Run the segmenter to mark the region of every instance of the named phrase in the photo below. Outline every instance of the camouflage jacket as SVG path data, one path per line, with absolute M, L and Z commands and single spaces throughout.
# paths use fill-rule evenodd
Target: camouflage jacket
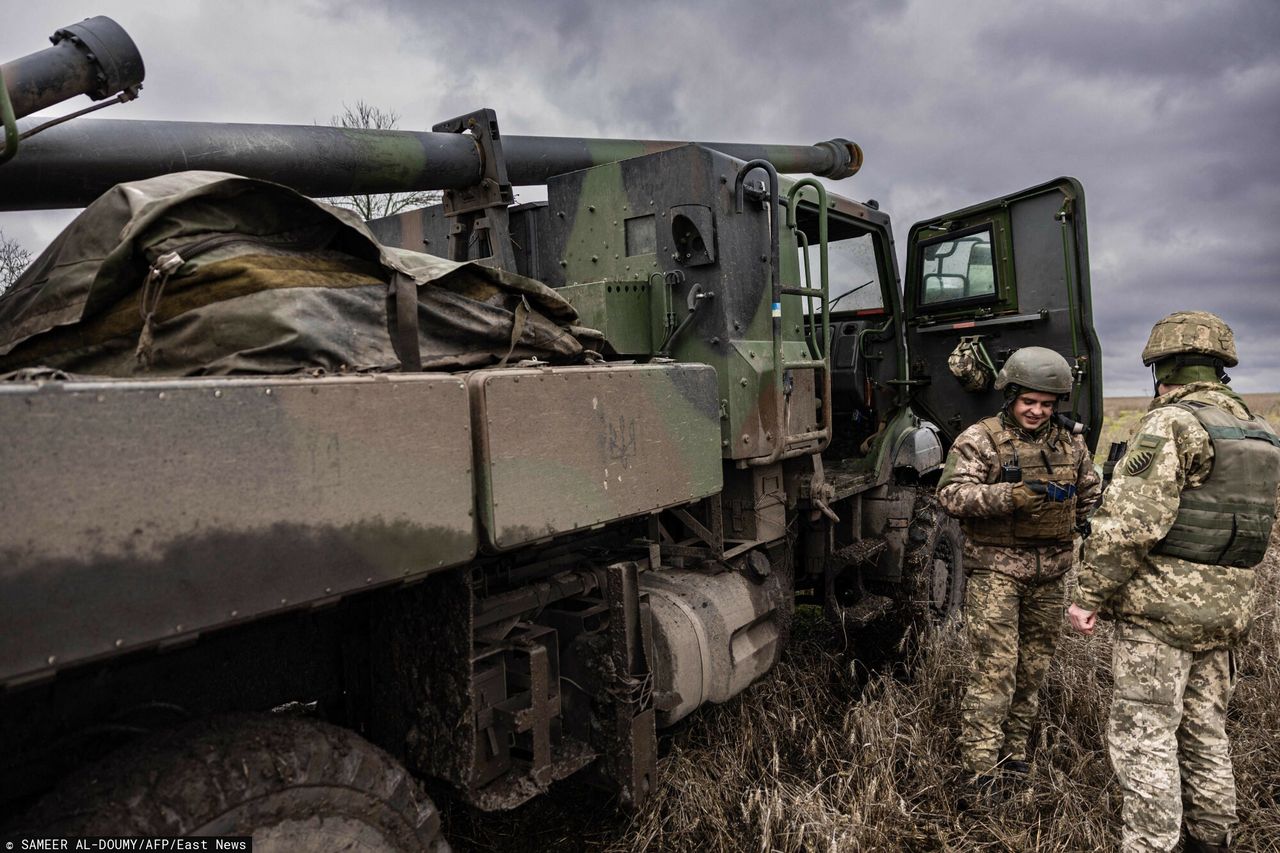
M 1238 396 L 1219 383 L 1191 383 L 1155 399 L 1136 429 L 1130 452 L 1116 467 L 1115 476 L 1092 522 L 1094 532 L 1087 541 L 1075 599 L 1077 606 L 1137 625 L 1176 647 L 1193 652 L 1233 645 L 1245 632 L 1253 616 L 1254 569 L 1209 565 L 1149 551 L 1165 538 L 1177 514 L 1183 489 L 1202 486 L 1212 469 L 1213 447 L 1208 434 L 1192 413 L 1170 404 L 1184 400 L 1207 403 L 1246 419 L 1249 412 Z M 1135 457 L 1135 443 L 1140 440 L 1142 457 Z
M 1000 482 L 1001 466 L 1000 457 L 989 432 L 980 424 L 974 424 L 964 431 L 952 445 L 938 490 L 939 504 L 951 515 L 961 519 L 1010 515 L 1013 511 L 1012 483 Z M 967 567 L 991 569 L 1024 580 L 1053 579 L 1070 570 L 1074 556 L 1074 540 L 1031 546 L 1009 546 L 981 544 L 965 539 L 964 554 Z M 1102 485 L 1082 438 L 1073 436 L 1050 422 L 1032 435 L 1026 434 L 1006 413 L 999 415 L 1005 426 L 1018 431 L 1028 441 L 1039 443 L 1070 441 L 1076 459 L 1077 519 L 1084 520 L 1098 501 Z

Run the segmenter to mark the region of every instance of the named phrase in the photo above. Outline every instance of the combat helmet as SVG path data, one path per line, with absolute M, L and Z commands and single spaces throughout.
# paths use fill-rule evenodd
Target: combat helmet
M 1200 311 L 1183 311 L 1171 314 L 1156 323 L 1142 352 L 1142 364 L 1151 366 L 1157 387 L 1160 383 L 1175 385 L 1198 381 L 1229 381 L 1223 369 L 1239 364 L 1232 330 L 1222 319 L 1212 313 Z
M 1022 390 L 1029 390 L 1055 394 L 1063 398 L 1071 393 L 1073 382 L 1071 369 L 1066 359 L 1058 353 L 1048 348 L 1032 346 L 1019 349 L 1012 354 L 1001 368 L 993 386 L 999 390 L 1005 390 L 1006 397 L 1014 396 Z

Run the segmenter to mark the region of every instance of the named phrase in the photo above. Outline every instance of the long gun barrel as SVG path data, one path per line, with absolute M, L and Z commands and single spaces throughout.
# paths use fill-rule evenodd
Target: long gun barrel
M 115 184 L 182 170 L 214 170 L 274 181 L 315 197 L 425 190 L 464 189 L 480 182 L 484 174 L 481 150 L 470 134 L 332 128 L 315 126 L 116 120 L 84 120 L 48 130 L 24 143 L 20 154 L 0 170 L 0 210 L 82 207 Z M 688 144 L 684 142 L 520 136 L 502 136 L 508 177 L 512 185 L 538 185 L 555 175 Z M 779 171 L 841 178 L 854 174 L 861 164 L 861 150 L 848 140 L 836 139 L 809 146 L 702 143 L 742 160 L 769 159 Z
M 183 170 L 223 171 L 282 183 L 308 195 L 320 197 L 426 190 L 458 190 L 479 185 L 485 178 L 484 147 L 471 134 L 335 128 L 314 126 L 111 120 L 85 120 L 49 128 L 23 142 L 20 152 L 0 169 L 0 211 L 85 206 L 115 184 Z M 143 76 L 143 61 L 126 32 L 110 19 L 99 17 L 56 31 L 52 47 L 0 66 L 12 108 L 5 122 L 10 136 L 16 135 L 13 120 L 83 92 L 100 100 L 119 90 L 136 90 Z M 686 142 L 506 136 L 502 142 L 507 179 L 513 185 L 539 185 L 555 175 L 679 146 Z M 845 139 L 836 139 L 809 146 L 703 143 L 742 160 L 767 159 L 782 172 L 840 178 L 855 174 L 862 162 L 861 149 Z

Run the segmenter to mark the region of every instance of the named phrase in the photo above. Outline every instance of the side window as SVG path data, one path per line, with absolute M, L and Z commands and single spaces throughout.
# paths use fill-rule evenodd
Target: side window
M 828 245 L 828 262 L 830 287 L 829 298 L 832 309 L 843 311 L 884 307 L 873 237 L 870 233 L 838 239 L 830 239 Z M 809 251 L 809 262 L 816 280 L 819 268 L 819 252 L 817 246 L 810 246 Z
M 992 232 L 988 225 L 979 230 L 955 236 L 950 235 L 922 246 L 922 283 L 921 306 L 954 301 L 994 299 L 997 295 L 996 274 L 992 256 Z
M 878 309 L 884 306 L 880 271 L 874 235 L 850 221 L 834 216 L 829 219 L 828 239 L 829 303 L 832 311 L 844 311 Z M 820 279 L 820 252 L 817 242 L 816 215 L 803 204 L 800 208 L 802 229 L 810 241 L 808 247 L 800 246 L 798 259 L 800 274 L 803 280 L 806 258 L 813 286 L 817 287 Z M 806 304 L 805 312 L 810 314 L 812 306 Z

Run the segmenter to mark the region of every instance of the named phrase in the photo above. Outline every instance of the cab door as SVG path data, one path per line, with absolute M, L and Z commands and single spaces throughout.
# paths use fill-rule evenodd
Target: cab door
M 966 427 L 1002 408 L 1003 394 L 992 387 L 994 374 L 1015 350 L 1028 346 L 1048 347 L 1063 355 L 1074 371 L 1071 398 L 1058 411 L 1084 425 L 1090 450 L 1096 449 L 1102 414 L 1101 354 L 1092 320 L 1083 186 L 1073 178 L 1060 179 L 913 225 L 910 232 L 904 298 L 910 370 L 907 381 L 917 413 L 938 425 L 949 443 Z M 980 365 L 956 376 L 948 362 L 960 347 L 960 362 Z

